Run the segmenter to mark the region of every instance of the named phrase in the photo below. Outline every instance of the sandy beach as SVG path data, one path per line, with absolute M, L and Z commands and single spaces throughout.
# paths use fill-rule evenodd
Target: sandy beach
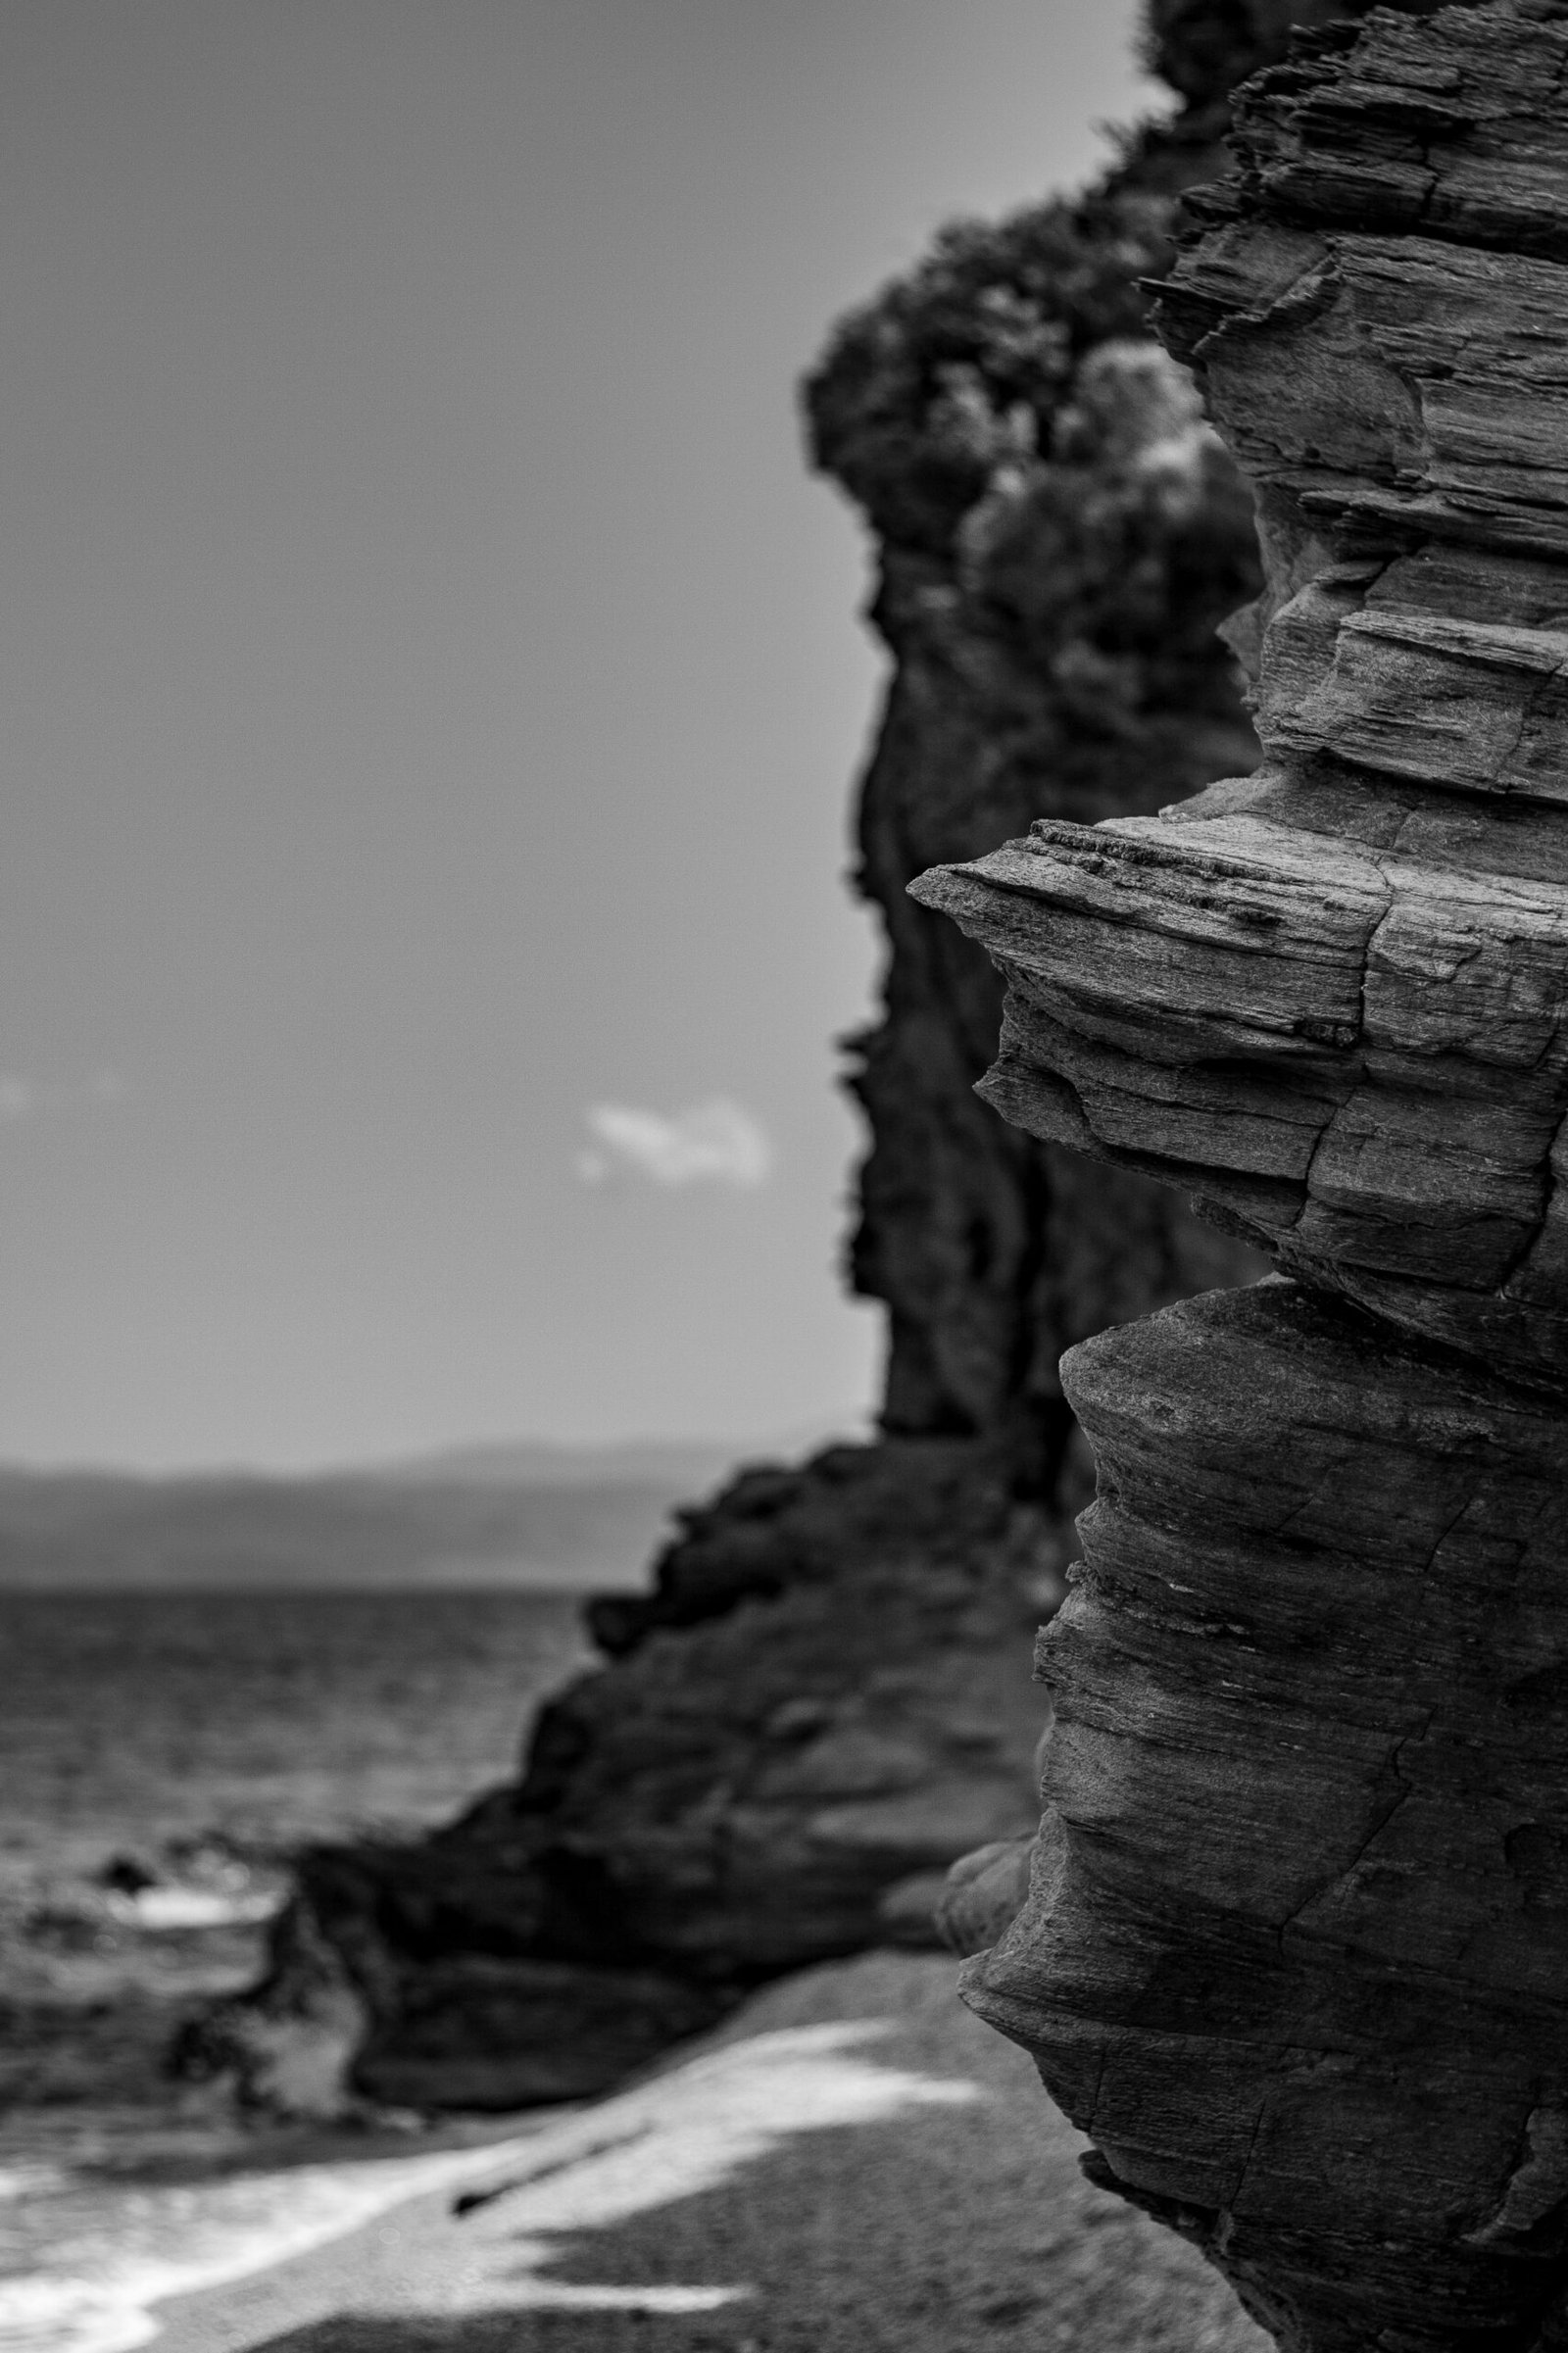
M 963 2353 L 967 2347 L 1052 2347 L 1052 2353 L 1263 2353 L 1269 2341 L 1243 2317 L 1223 2281 L 1186 2245 L 1084 2181 L 1076 2162 L 1082 2140 L 1044 2099 L 1024 2055 L 970 2018 L 954 1997 L 955 1964 L 935 1956 L 878 1953 L 805 1973 L 765 1990 L 721 2030 L 610 2101 L 509 2123 L 487 2146 L 366 2158 L 359 2175 L 388 2165 L 382 2212 L 343 2230 L 321 2213 L 322 2243 L 192 2293 L 167 2295 L 147 2315 L 158 2353 Z M 294 2227 L 311 2228 L 310 2178 L 299 2181 Z

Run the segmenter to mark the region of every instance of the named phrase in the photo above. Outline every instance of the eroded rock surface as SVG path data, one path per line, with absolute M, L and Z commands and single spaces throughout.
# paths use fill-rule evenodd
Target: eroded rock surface
M 1063 1378 L 1100 1463 L 1077 1588 L 1042 1644 L 1057 1713 L 1045 1766 L 1046 1814 L 1025 1911 L 969 1968 L 969 1999 L 1035 2053 L 1050 2089 L 1101 2148 L 1101 2177 L 1199 2238 L 1285 2345 L 1317 2353 L 1558 2343 L 1568 2276 L 1568 1276 L 1559 1176 L 1568 1100 L 1568 23 L 1554 6 L 1495 5 L 1322 33 L 1244 93 L 1235 177 L 1203 198 L 1161 316 L 1257 490 L 1267 586 L 1231 635 L 1255 660 L 1262 766 L 1156 817 L 1059 822 L 916 886 L 994 955 L 1009 988 L 989 1100 L 1033 1133 L 1191 1190 L 1213 1216 L 1272 1250 L 1281 1278 L 1177 1307 L 1077 1348 Z

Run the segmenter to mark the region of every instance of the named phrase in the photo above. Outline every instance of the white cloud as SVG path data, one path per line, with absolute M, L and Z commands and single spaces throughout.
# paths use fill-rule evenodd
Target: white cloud
M 772 1171 L 773 1150 L 766 1132 L 751 1113 L 728 1099 L 715 1098 L 673 1116 L 608 1103 L 592 1106 L 585 1114 L 594 1142 L 576 1156 L 576 1170 L 585 1182 L 601 1184 L 618 1168 L 629 1168 L 667 1188 L 709 1182 L 750 1191 L 764 1184 Z

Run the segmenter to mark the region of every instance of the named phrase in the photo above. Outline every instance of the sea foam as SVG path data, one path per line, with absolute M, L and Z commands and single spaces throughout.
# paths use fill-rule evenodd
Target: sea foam
M 393 2158 L 305 2165 L 192 2183 L 87 2188 L 81 2180 L 30 2186 L 39 2201 L 59 2197 L 47 2267 L 0 2279 L 0 2347 L 7 2353 L 128 2353 L 157 2339 L 159 2303 L 255 2274 L 343 2236 L 411 2199 L 462 2189 L 460 2204 L 478 2224 L 466 2294 L 521 2309 L 613 2309 L 659 2313 L 709 2311 L 749 2293 L 746 2281 L 596 2285 L 547 2278 L 566 2235 L 609 2226 L 716 2187 L 794 2133 L 875 2123 L 914 2106 L 966 2104 L 986 2096 L 978 2084 L 874 2064 L 854 2047 L 893 2031 L 894 2021 L 870 2019 L 777 2030 L 735 2041 L 593 2107 L 549 2114 L 527 2132 L 485 2143 Z M 482 2258 L 486 2208 L 506 2222 L 493 2277 Z M 447 2284 L 440 2309 L 463 2309 L 454 2289 Z

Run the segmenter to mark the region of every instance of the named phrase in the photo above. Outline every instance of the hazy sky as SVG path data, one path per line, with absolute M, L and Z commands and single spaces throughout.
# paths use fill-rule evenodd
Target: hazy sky
M 1070 185 L 1104 156 L 1093 126 L 1148 102 L 1130 60 L 1130 9 L 1060 0 L 4 0 L 0 7 L 0 1458 L 320 1463 L 492 1436 L 743 1435 L 857 1407 L 873 1390 L 879 1317 L 840 1299 L 833 1263 L 857 1124 L 833 1092 L 831 1038 L 864 1017 L 873 938 L 842 890 L 849 790 L 872 712 L 880 662 L 858 621 L 865 553 L 848 510 L 802 466 L 794 386 L 835 316 L 914 257 L 938 222 Z

